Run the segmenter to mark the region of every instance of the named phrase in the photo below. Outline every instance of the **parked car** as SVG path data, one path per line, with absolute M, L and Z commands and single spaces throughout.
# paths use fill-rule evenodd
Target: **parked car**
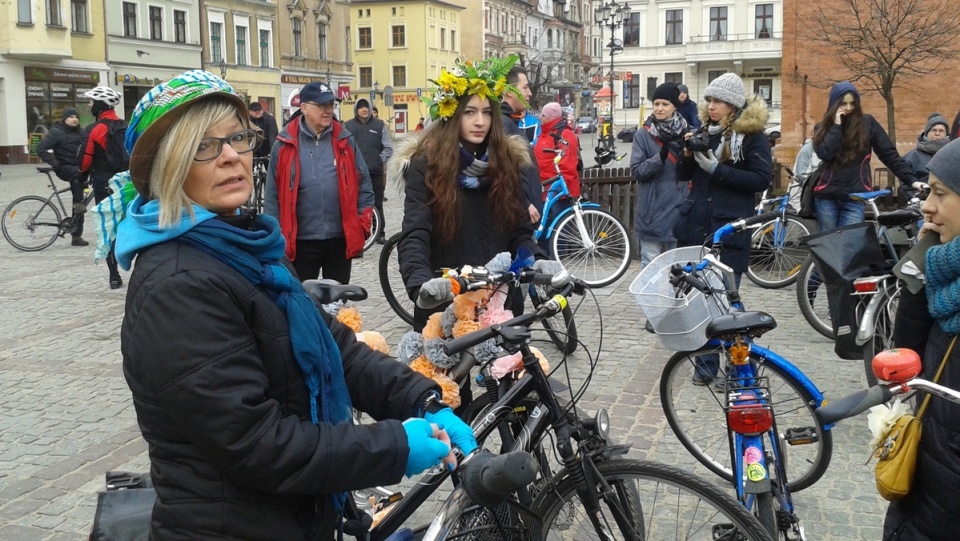
M 623 128 L 617 135 L 617 139 L 623 142 L 632 143 L 636 132 L 638 130 L 638 126 L 634 126 Z
M 597 127 L 596 120 L 591 117 L 580 117 L 577 122 L 576 127 L 579 133 L 596 133 Z

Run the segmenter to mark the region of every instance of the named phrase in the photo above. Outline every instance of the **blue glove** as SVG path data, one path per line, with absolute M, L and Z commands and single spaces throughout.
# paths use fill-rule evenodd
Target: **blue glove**
M 694 157 L 699 166 L 708 173 L 712 175 L 718 166 L 719 162 L 712 149 L 709 149 L 705 152 L 695 152 Z
M 451 408 L 447 407 L 440 410 L 434 413 L 428 412 L 424 415 L 424 419 L 429 422 L 436 424 L 442 429 L 446 430 L 452 443 L 458 447 L 466 455 L 468 455 L 477 448 L 477 443 L 473 433 L 471 427 L 465 423 L 455 414 Z
M 433 428 L 428 420 L 417 418 L 412 418 L 403 422 L 403 427 L 406 433 L 409 450 L 405 473 L 406 477 L 411 477 L 437 465 L 450 454 L 450 446 L 433 436 Z

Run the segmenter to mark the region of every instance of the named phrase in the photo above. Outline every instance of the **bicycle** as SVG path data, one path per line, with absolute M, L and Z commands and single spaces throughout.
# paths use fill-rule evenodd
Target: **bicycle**
M 377 240 L 381 236 L 384 222 L 383 216 L 380 210 L 376 207 L 372 207 L 371 222 L 371 228 L 369 234 L 364 242 L 363 251 L 365 252 L 375 245 Z
M 766 213 L 726 224 L 714 233 L 711 248 L 691 247 L 671 250 L 654 259 L 636 278 L 630 288 L 665 348 L 679 351 L 667 361 L 660 378 L 661 403 L 669 425 L 685 448 L 707 468 L 734 484 L 739 502 L 756 514 L 772 536 L 782 539 L 803 539 L 803 531 L 794 511 L 792 493 L 811 486 L 825 473 L 832 455 L 832 435 L 828 427 L 817 422 L 815 411 L 824 401 L 822 393 L 802 371 L 779 354 L 757 345 L 753 340 L 776 328 L 776 321 L 767 313 L 745 310 L 732 269 L 719 260 L 722 238 L 773 219 L 779 213 Z M 709 382 L 711 366 L 716 367 L 717 390 Z M 790 477 L 787 473 L 787 445 L 790 449 Z
M 0 225 L 4 238 L 16 249 L 28 252 L 43 250 L 53 244 L 56 240 L 74 232 L 77 226 L 74 216 L 68 211 L 60 195 L 72 191 L 69 186 L 58 190 L 52 173 L 55 169 L 51 167 L 37 167 L 37 172 L 46 174 L 52 194 L 45 199 L 41 196 L 31 195 L 20 197 L 9 204 L 4 211 Z M 86 209 L 94 199 L 94 191 L 86 187 L 82 203 Z
M 259 214 L 263 212 L 264 197 L 267 178 L 267 170 L 269 159 L 265 157 L 254 157 L 252 170 L 253 174 L 252 178 L 253 188 L 247 202 L 244 204 L 244 208 L 254 213 Z
M 789 193 L 768 199 L 768 191 L 764 191 L 756 209 L 758 214 L 762 214 L 769 206 L 774 206 L 778 217 L 756 228 L 751 238 L 751 250 L 749 264 L 746 275 L 754 284 L 767 289 L 779 289 L 793 284 L 796 280 L 803 263 L 807 259 L 809 251 L 800 239 L 810 234 L 809 228 L 793 212 L 789 204 L 790 199 L 793 194 Z
M 534 496 L 531 508 L 535 515 L 542 517 L 545 537 L 552 539 L 612 539 L 612 528 L 620 531 L 618 538 L 645 539 L 703 538 L 708 539 L 766 539 L 767 535 L 758 521 L 731 498 L 711 485 L 682 470 L 650 462 L 621 458 L 629 449 L 624 445 L 612 445 L 609 435 L 609 416 L 602 409 L 591 418 L 579 415 L 576 404 L 587 384 L 566 405 L 562 404 L 545 371 L 529 346 L 529 326 L 559 313 L 572 293 L 584 294 L 586 283 L 567 276 L 548 277 L 528 270 L 517 273 L 485 274 L 481 276 L 460 275 L 457 280 L 465 290 L 496 286 L 506 283 L 529 281 L 558 288 L 559 293 L 544 303 L 536 311 L 443 343 L 446 354 L 457 354 L 491 339 L 509 352 L 519 351 L 522 355 L 525 374 L 508 384 L 495 402 L 477 408 L 472 426 L 478 441 L 482 441 L 519 411 L 527 413 L 518 420 L 519 429 L 506 430 L 509 451 L 525 450 L 534 454 L 548 434 L 555 443 L 554 447 L 562 467 L 555 473 L 539 461 L 540 478 L 529 496 Z

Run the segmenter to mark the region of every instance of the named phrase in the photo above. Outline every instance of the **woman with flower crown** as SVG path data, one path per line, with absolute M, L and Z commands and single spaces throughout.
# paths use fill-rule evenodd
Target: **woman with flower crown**
M 563 270 L 559 263 L 547 260 L 533 240 L 533 229 L 524 204 L 520 174 L 521 167 L 530 164 L 529 144 L 523 137 L 505 135 L 500 114 L 500 101 L 508 86 L 505 75 L 517 58 L 512 56 L 505 59 L 490 59 L 476 63 L 458 64 L 451 73 L 444 69 L 434 82 L 438 86 L 432 98 L 427 98 L 431 122 L 421 134 L 411 136 L 398 143 L 388 171 L 388 177 L 405 183 L 405 198 L 402 230 L 404 237 L 399 246 L 400 271 L 410 298 L 416 301 L 414 329 L 421 331 L 431 313 L 441 310 L 454 297 L 449 280 L 437 278 L 440 269 L 484 264 L 500 252 L 509 252 L 516 257 L 519 247 L 525 247 L 537 257 L 534 268 L 552 274 Z M 518 290 L 511 293 L 515 314 L 522 308 L 523 298 Z

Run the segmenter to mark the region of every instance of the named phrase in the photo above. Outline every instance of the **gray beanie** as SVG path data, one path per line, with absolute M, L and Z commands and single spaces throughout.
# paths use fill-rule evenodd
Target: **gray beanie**
M 742 108 L 745 102 L 744 86 L 742 80 L 736 75 L 732 73 L 725 73 L 712 81 L 706 88 L 703 95 L 704 98 L 713 98 L 732 105 L 738 109 Z
M 943 125 L 946 131 L 949 133 L 950 127 L 949 121 L 938 112 L 934 112 L 929 115 L 922 135 L 926 136 L 933 127 L 937 125 Z
M 926 166 L 928 171 L 934 175 L 944 184 L 954 191 L 960 194 L 960 139 L 955 139 L 936 152 L 933 157 Z
M 678 84 L 677 87 L 680 93 L 685 93 L 689 95 L 689 91 L 687 86 L 684 84 Z

